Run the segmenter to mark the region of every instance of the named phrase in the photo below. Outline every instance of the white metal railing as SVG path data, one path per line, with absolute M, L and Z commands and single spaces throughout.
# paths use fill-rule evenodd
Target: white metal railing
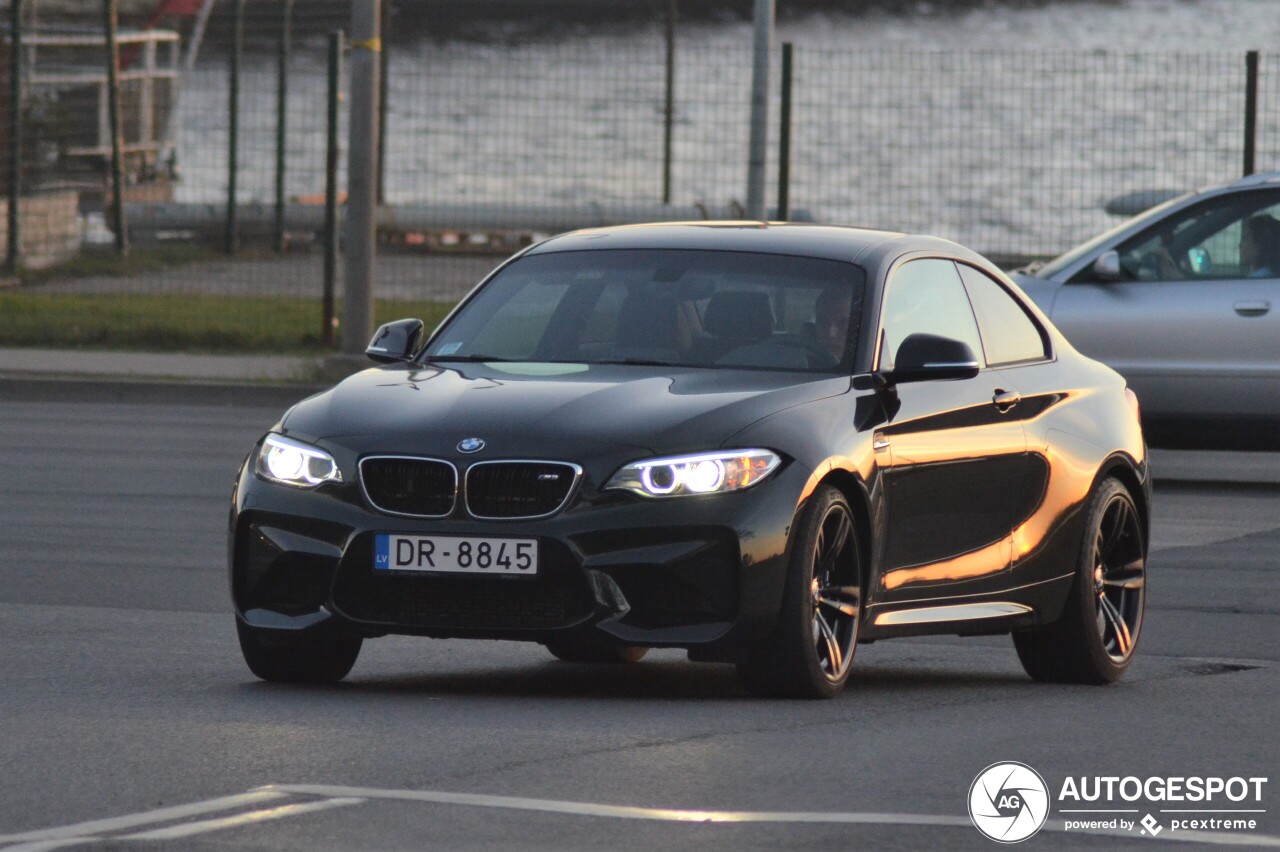
M 142 157 L 142 167 L 151 168 L 172 157 L 174 142 L 169 114 L 176 109 L 180 80 L 179 57 L 180 36 L 172 30 L 153 30 L 120 32 L 118 43 L 124 56 L 134 53 L 128 66 L 118 73 L 124 111 L 137 116 L 124 136 L 123 153 Z M 74 157 L 109 157 L 111 153 L 108 76 L 104 61 L 105 47 L 101 32 L 36 32 L 24 34 L 23 45 L 27 53 L 26 85 L 30 89 L 48 88 L 60 91 L 85 87 L 95 88 L 96 131 L 91 143 L 68 146 L 64 154 Z M 158 107 L 158 90 L 162 86 L 168 90 L 162 109 Z

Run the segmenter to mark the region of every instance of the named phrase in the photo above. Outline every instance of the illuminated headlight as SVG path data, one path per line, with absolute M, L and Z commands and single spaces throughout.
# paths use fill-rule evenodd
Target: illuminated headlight
M 333 457 L 317 447 L 293 440 L 277 434 L 269 434 L 264 441 L 258 455 L 257 473 L 268 480 L 287 485 L 304 488 L 313 488 L 325 482 L 342 482 L 342 475 Z
M 627 490 L 648 497 L 664 497 L 719 493 L 742 490 L 756 484 L 777 468 L 781 460 L 775 453 L 761 449 L 748 449 L 645 460 L 628 464 L 612 476 L 605 486 L 605 490 Z

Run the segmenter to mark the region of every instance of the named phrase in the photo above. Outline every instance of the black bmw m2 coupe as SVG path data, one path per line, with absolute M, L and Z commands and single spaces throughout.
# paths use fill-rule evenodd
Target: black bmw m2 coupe
M 365 640 L 388 634 L 530 640 L 564 661 L 635 663 L 649 647 L 683 648 L 692 660 L 734 663 L 751 694 L 830 698 L 845 686 L 858 643 L 919 634 L 1011 634 L 1020 660 L 1035 680 L 1102 684 L 1117 679 L 1131 662 L 1142 627 L 1151 482 L 1136 398 L 1118 373 L 1079 354 L 1009 279 L 978 254 L 943 239 L 853 228 L 743 222 L 608 227 L 555 237 L 519 253 L 494 271 L 428 336 L 417 319 L 383 325 L 367 348 L 374 366 L 293 407 L 251 452 L 239 474 L 230 518 L 229 569 L 240 646 L 251 672 L 270 681 L 334 681 L 348 675 Z

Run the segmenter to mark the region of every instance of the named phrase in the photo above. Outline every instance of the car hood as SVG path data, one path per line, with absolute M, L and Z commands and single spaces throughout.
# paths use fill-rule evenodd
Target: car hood
M 751 423 L 782 410 L 850 391 L 850 378 L 778 372 L 613 365 L 496 363 L 437 366 L 398 365 L 369 369 L 353 375 L 331 389 L 297 404 L 283 420 L 284 431 L 307 441 L 337 441 L 361 451 L 453 453 L 460 440 L 477 436 L 486 442 L 485 455 L 510 457 L 528 453 L 565 455 L 610 447 L 633 447 L 655 453 L 694 451 L 714 448 Z

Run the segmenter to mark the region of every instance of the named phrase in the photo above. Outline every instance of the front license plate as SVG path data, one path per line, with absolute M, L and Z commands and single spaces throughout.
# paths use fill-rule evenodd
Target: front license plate
M 531 576 L 537 573 L 538 550 L 536 539 L 472 537 L 426 536 L 378 534 L 375 541 L 374 569 L 380 571 L 475 573 Z

